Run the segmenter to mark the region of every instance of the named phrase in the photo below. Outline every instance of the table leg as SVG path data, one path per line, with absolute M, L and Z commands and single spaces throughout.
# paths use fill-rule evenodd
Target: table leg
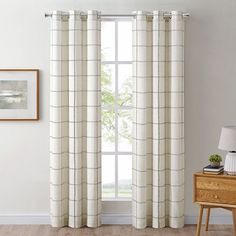
M 232 208 L 233 224 L 234 224 L 234 235 L 236 236 L 236 208 Z
M 199 211 L 198 224 L 197 225 L 196 236 L 200 236 L 201 227 L 202 221 L 203 210 L 204 206 L 202 205 L 200 205 Z
M 209 221 L 210 216 L 210 212 L 211 208 L 209 207 L 208 206 L 207 211 L 206 220 L 205 231 L 208 231 Z

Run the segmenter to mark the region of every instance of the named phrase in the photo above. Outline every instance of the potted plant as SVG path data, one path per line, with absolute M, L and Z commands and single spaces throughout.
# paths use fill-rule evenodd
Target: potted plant
M 216 154 L 212 154 L 209 158 L 210 163 L 212 167 L 219 167 L 222 160 L 222 157 L 220 155 Z

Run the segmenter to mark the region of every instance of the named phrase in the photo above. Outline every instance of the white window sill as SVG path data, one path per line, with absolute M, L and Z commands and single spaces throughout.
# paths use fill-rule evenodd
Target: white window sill
M 102 202 L 130 202 L 133 200 L 130 198 L 106 198 L 102 199 Z

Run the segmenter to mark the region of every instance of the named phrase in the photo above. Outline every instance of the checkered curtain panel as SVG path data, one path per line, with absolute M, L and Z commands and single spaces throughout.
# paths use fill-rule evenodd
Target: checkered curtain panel
M 96 11 L 89 11 L 81 16 L 81 12 L 69 11 L 69 17 L 64 15 L 59 11 L 54 11 L 51 20 L 50 91 L 50 190 L 51 222 L 52 226 L 57 227 L 68 226 L 76 228 L 86 225 L 90 227 L 96 227 L 100 225 L 101 203 L 101 144 L 100 79 L 100 20 Z
M 132 192 L 133 226 L 137 228 L 143 228 L 150 226 L 157 228 L 168 226 L 175 228 L 183 227 L 184 221 L 184 69 L 184 23 L 182 12 L 173 11 L 170 18 L 164 18 L 163 12 L 155 11 L 152 18 L 147 12 L 138 11 L 133 22 L 133 63 L 134 93 L 133 91 L 134 105 L 133 136 L 133 169 Z

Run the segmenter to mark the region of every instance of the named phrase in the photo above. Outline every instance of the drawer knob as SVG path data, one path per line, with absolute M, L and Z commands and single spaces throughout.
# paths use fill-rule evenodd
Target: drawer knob
M 218 199 L 218 196 L 216 195 L 213 196 L 215 197 L 213 198 Z

